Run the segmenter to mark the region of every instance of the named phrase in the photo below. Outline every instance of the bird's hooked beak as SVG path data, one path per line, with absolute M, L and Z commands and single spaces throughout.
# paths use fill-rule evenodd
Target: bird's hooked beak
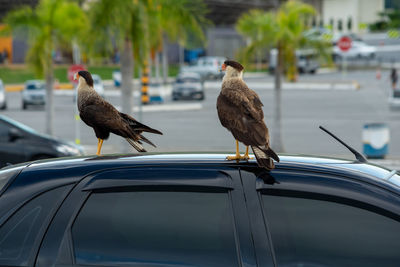
M 220 69 L 220 73 L 221 72 L 226 70 L 226 65 L 224 64 L 222 64 Z
M 79 76 L 78 72 L 74 74 L 74 80 L 78 80 Z

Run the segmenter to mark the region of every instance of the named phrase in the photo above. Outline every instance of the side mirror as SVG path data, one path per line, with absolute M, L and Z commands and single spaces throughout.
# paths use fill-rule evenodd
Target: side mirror
M 19 139 L 23 137 L 23 135 L 19 130 L 15 128 L 11 128 L 9 131 L 9 141 L 12 142 L 17 141 L 15 140 Z

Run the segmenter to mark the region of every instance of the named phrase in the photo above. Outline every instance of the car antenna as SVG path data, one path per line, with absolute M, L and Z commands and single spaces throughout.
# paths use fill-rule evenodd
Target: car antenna
M 353 148 L 348 145 L 345 143 L 340 139 L 332 133 L 323 127 L 321 126 L 319 126 L 320 129 L 324 131 L 330 135 L 335 139 L 338 141 L 354 154 L 354 155 L 359 162 L 366 163 L 367 161 L 367 159 L 360 153 Z

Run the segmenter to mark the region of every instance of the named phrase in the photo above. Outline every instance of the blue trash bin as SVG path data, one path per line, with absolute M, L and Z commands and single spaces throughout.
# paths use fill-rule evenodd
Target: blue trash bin
M 362 136 L 363 142 L 363 151 L 367 158 L 378 158 L 382 159 L 388 154 L 388 150 L 390 138 L 390 132 L 388 126 L 384 123 L 369 123 L 364 125 Z
M 121 76 L 121 72 L 118 70 L 114 71 L 113 70 L 112 77 L 114 82 L 114 86 L 116 87 L 120 87 L 121 85 L 121 81 L 122 77 Z

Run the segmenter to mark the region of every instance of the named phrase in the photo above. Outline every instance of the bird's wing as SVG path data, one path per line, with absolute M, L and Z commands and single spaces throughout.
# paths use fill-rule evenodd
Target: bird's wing
M 235 138 L 246 145 L 269 145 L 269 136 L 268 129 L 263 120 L 262 104 L 257 94 L 246 86 L 242 81 L 238 79 L 233 83 L 223 83 L 223 87 L 217 101 L 217 105 L 218 115 L 222 125 L 231 131 Z
M 256 120 L 251 116 L 233 103 L 224 95 L 220 94 L 217 100 L 217 110 L 218 116 L 222 125 L 230 131 L 236 139 L 247 145 L 262 145 L 267 144 L 269 139 L 268 130 L 263 120 Z
M 80 116 L 83 121 L 90 126 L 93 127 L 99 128 L 105 131 L 114 132 L 120 128 L 122 121 L 120 118 L 119 113 L 112 105 L 105 101 L 101 101 L 103 102 L 98 102 L 87 105 L 81 108 L 80 112 Z
M 222 125 L 231 131 L 237 131 L 246 132 L 247 130 L 244 124 L 244 120 L 246 116 L 242 112 L 239 106 L 224 94 L 220 94 L 217 99 L 217 111 L 219 119 Z
M 229 100 L 242 110 L 243 113 L 247 114 L 256 120 L 263 120 L 264 116 L 262 108 L 263 105 L 259 98 L 257 94 L 246 85 L 242 79 L 237 78 L 235 79 L 230 79 L 229 81 L 223 82 L 222 87 L 221 93 L 226 96 Z

